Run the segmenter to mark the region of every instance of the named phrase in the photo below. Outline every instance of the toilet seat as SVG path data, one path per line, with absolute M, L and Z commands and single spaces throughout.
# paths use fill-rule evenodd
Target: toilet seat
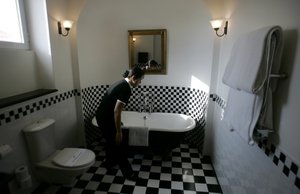
M 62 167 L 69 168 L 73 168 L 80 167 L 88 165 L 95 160 L 95 155 L 91 150 L 78 148 L 63 148 L 54 158 L 53 156 L 52 162 L 56 165 Z

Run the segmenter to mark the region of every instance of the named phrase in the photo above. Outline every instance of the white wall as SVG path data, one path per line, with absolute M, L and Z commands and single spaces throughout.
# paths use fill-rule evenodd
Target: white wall
M 26 6 L 26 12 L 28 27 L 30 43 L 30 49 L 35 52 L 36 62 L 35 67 L 36 65 L 36 73 L 38 80 L 39 88 L 54 88 L 53 68 L 52 61 L 49 34 L 49 30 L 47 14 L 46 0 L 29 0 L 24 2 Z
M 215 68 L 212 74 L 217 76 L 216 86 L 210 86 L 216 88 L 216 94 L 226 101 L 228 93 L 228 87 L 221 82 L 222 76 L 228 60 L 233 43 L 240 35 L 264 26 L 277 25 L 283 26 L 284 34 L 284 50 L 281 71 L 287 73 L 289 77 L 287 80 L 280 81 L 278 88 L 274 96 L 274 115 L 276 134 L 272 135 L 269 142 L 273 144 L 288 157 L 289 164 L 290 166 L 290 160 L 299 166 L 300 162 L 299 142 L 300 132 L 298 129 L 299 123 L 300 108 L 298 100 L 300 96 L 298 87 L 300 71 L 299 66 L 300 61 L 299 38 L 300 23 L 297 19 L 300 15 L 299 10 L 300 2 L 296 0 L 253 0 L 249 1 L 245 0 L 235 1 L 234 10 L 226 10 L 232 13 L 229 19 L 229 26 L 228 35 L 220 39 L 216 40 L 214 51 L 220 50 L 219 59 L 216 60 Z M 222 188 L 226 188 L 224 193 L 242 193 L 254 191 L 250 189 L 257 189 L 257 193 L 283 193 L 282 189 L 275 187 L 279 185 L 285 189 L 284 193 L 299 193 L 299 189 L 295 188 L 292 180 L 286 184 L 287 177 L 282 172 L 282 166 L 277 167 L 277 170 L 266 167 L 259 180 L 268 180 L 263 184 L 247 186 L 249 180 L 253 179 L 260 173 L 259 166 L 275 166 L 272 161 L 266 155 L 263 159 L 258 151 L 263 152 L 258 147 L 250 148 L 233 133 L 227 134 L 224 128 L 224 123 L 221 121 L 222 113 L 220 106 L 210 104 L 210 112 L 215 107 L 214 112 L 214 116 L 209 118 L 211 122 L 210 134 L 206 140 L 206 149 L 207 153 L 211 153 L 214 160 L 214 165 L 217 169 L 217 174 L 222 177 Z M 271 173 L 285 178 L 281 180 L 268 179 Z M 235 178 L 241 184 L 237 185 L 230 181 L 230 178 Z M 250 170 L 252 174 L 245 174 L 245 167 Z
M 26 92 L 35 90 L 39 88 L 35 59 L 35 55 L 33 51 L 30 51 L 18 49 L 0 49 L 0 89 L 1 87 L 0 94 L 0 99 L 10 96 L 17 95 L 21 93 L 25 93 Z
M 2 98 L 42 88 L 55 88 L 59 90 L 64 91 L 74 87 L 74 83 L 77 83 L 75 87 L 79 88 L 78 79 L 79 81 L 78 70 L 77 56 L 76 39 L 76 21 L 84 4 L 85 0 L 62 1 L 32 0 L 27 0 L 25 4 L 30 44 L 30 50 L 16 49 L 0 49 L 0 55 L 1 59 L 0 64 L 0 98 Z M 70 36 L 64 37 L 57 34 L 57 22 L 65 19 L 70 19 L 74 21 L 74 27 L 71 31 Z
M 30 18 L 34 18 L 34 21 L 39 21 L 39 24 L 48 26 L 46 32 L 42 29 L 36 29 L 35 33 L 31 33 L 31 38 L 35 39 L 31 51 L 22 51 L 17 56 L 15 51 L 11 56 L 16 57 L 28 52 L 30 57 L 19 57 L 15 60 L 10 58 L 6 60 L 16 61 L 16 65 L 23 65 L 21 69 L 14 66 L 7 66 L 3 69 L 1 69 L 1 73 L 15 71 L 19 74 L 9 74 L 8 77 L 14 79 L 23 77 L 18 75 L 32 70 L 36 65 L 40 65 L 41 61 L 34 63 L 34 53 L 39 53 L 41 58 L 45 57 L 45 60 L 50 64 L 49 68 L 44 68 L 47 77 L 50 78 L 51 85 L 59 90 L 58 92 L 30 100 L 11 106 L 0 109 L 0 144 L 8 144 L 12 147 L 13 151 L 3 159 L 0 160 L 0 173 L 13 173 L 14 169 L 22 165 L 26 165 L 30 167 L 30 164 L 22 131 L 25 126 L 34 122 L 42 118 L 53 118 L 56 122 L 56 127 L 55 129 L 57 148 L 84 146 L 85 144 L 84 133 L 84 128 L 82 123 L 81 106 L 81 101 L 72 92 L 76 87 L 79 88 L 78 63 L 76 63 L 77 58 L 76 53 L 76 41 L 73 40 L 76 33 L 76 20 L 85 1 L 86 0 L 77 0 L 74 6 L 75 0 L 65 1 L 44 1 L 30 0 L 27 5 L 32 6 L 29 10 Z M 75 20 L 75 28 L 71 30 L 71 35 L 65 39 L 57 34 L 57 21 L 69 18 Z M 41 77 L 35 78 L 40 73 L 34 74 L 25 74 L 24 79 L 20 85 L 24 85 L 32 79 L 25 79 L 29 76 L 37 80 L 32 81 L 32 84 L 36 84 L 45 83 Z M 16 184 L 13 189 L 14 193 L 30 193 L 37 185 L 35 181 L 33 187 L 28 190 L 20 190 Z M 10 80 L 6 80 L 7 87 L 15 87 Z M 33 10 L 37 5 L 44 5 L 36 12 Z M 23 93 L 22 88 L 18 87 L 16 92 Z M 33 180 L 36 180 L 30 168 Z M 49 27 L 47 20 L 45 24 L 44 19 L 49 20 Z M 6 61 L 2 57 L 0 61 Z M 43 105 L 39 104 L 43 101 Z
M 0 88 L 1 86 L 0 98 L 2 98 L 27 92 L 43 88 L 54 88 L 53 72 L 53 68 L 50 47 L 49 33 L 48 20 L 46 10 L 46 0 L 29 0 L 24 2 L 25 11 L 27 22 L 27 28 L 29 36 L 29 44 L 30 48 L 29 50 L 19 49 L 1 49 L 0 52 L 1 57 L 0 66 Z
M 121 78 L 122 73 L 128 68 L 128 46 L 127 31 L 137 29 L 167 29 L 167 75 L 147 75 L 141 84 L 160 85 L 191 86 L 191 80 L 193 76 L 208 86 L 210 81 L 210 76 L 212 57 L 212 51 L 213 35 L 209 20 L 211 19 L 210 14 L 202 1 L 196 0 L 191 0 L 187 3 L 181 0 L 153 0 L 149 1 L 131 0 L 122 1 L 114 0 L 89 0 L 82 12 L 78 22 L 78 52 L 80 71 L 80 76 L 82 88 L 102 84 L 109 84 Z

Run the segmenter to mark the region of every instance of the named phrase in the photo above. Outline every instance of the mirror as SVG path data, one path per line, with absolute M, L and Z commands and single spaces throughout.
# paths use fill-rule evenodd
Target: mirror
M 149 30 L 128 30 L 128 38 L 129 60 L 129 67 L 131 68 L 137 65 L 141 67 L 146 69 L 146 74 L 166 74 L 166 47 L 167 33 L 166 29 L 153 29 Z

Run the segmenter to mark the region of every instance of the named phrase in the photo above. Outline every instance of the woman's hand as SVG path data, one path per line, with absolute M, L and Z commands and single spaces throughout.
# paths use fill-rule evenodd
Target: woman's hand
M 116 138 L 115 141 L 116 139 L 116 144 L 119 145 L 121 144 L 123 137 L 121 129 L 119 132 L 118 130 L 116 134 Z

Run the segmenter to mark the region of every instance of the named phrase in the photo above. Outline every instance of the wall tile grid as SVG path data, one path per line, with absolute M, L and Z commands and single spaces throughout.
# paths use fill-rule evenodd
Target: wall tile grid
M 201 151 L 203 147 L 204 137 L 205 115 L 208 101 L 208 94 L 202 91 L 194 89 L 184 87 L 162 86 L 141 86 L 141 85 L 133 89 L 129 104 L 125 108 L 125 110 L 130 111 L 139 111 L 142 103 L 142 99 L 141 95 L 145 94 L 150 92 L 152 97 L 153 102 L 153 112 L 158 112 L 177 113 L 186 114 L 191 116 L 197 121 L 197 125 L 195 129 L 188 133 L 185 138 L 188 142 L 196 146 L 200 149 Z M 87 143 L 93 143 L 93 141 L 101 136 L 101 131 L 92 126 L 91 121 L 95 114 L 97 108 L 100 103 L 102 97 L 107 89 L 108 89 L 109 85 L 102 85 L 100 86 L 94 86 L 86 88 L 82 90 L 82 97 L 83 111 L 84 121 L 86 129 L 86 133 Z
M 187 139 L 201 147 L 203 143 L 204 138 L 205 114 L 207 106 L 207 95 L 202 91 L 181 87 L 157 86 L 140 86 L 135 89 L 126 110 L 138 111 L 139 109 L 138 105 L 141 103 L 141 99 L 138 94 L 145 92 L 151 92 L 154 96 L 154 111 L 159 112 L 169 112 L 187 114 L 192 116 L 198 122 L 198 133 L 192 132 L 187 135 Z M 0 126 L 9 123 L 52 105 L 68 99 L 75 96 L 82 96 L 84 121 L 86 126 L 87 134 L 87 141 L 89 142 L 93 141 L 95 137 L 101 136 L 100 132 L 92 126 L 90 121 L 94 114 L 98 105 L 99 105 L 101 98 L 109 86 L 107 85 L 103 85 L 101 86 L 89 87 L 82 90 L 82 94 L 76 90 L 69 91 L 34 102 L 30 104 L 26 104 L 12 110 L 5 111 L 0 113 Z M 300 190 L 300 182 L 299 169 L 298 165 L 289 158 L 288 155 L 279 150 L 275 145 L 270 143 L 266 139 L 261 141 L 257 142 L 258 147 L 272 160 L 275 165 L 281 168 L 283 173 L 292 180 L 294 180 L 294 185 Z M 210 94 L 209 98 L 216 103 L 224 110 L 226 103 L 222 98 L 215 94 Z
M 140 110 L 138 105 L 141 103 L 140 93 L 147 92 L 151 92 L 154 97 L 154 111 L 159 112 L 165 112 L 180 113 L 190 115 L 197 121 L 197 125 L 196 130 L 189 133 L 186 138 L 193 143 L 202 149 L 204 137 L 205 115 L 208 101 L 208 95 L 202 91 L 183 87 L 157 86 L 139 86 L 133 90 L 133 94 L 128 105 L 126 106 L 126 110 L 136 111 Z M 102 97 L 109 86 L 107 85 L 103 85 L 99 86 L 94 86 L 83 89 L 81 93 L 76 89 L 62 93 L 28 104 L 23 104 L 16 108 L 2 112 L 0 112 L 0 126 L 12 122 L 42 109 L 63 101 L 76 96 L 81 96 L 83 107 L 83 113 L 86 130 L 87 142 L 91 142 L 95 140 L 95 137 L 101 136 L 101 133 L 91 125 L 91 121 L 100 102 Z M 270 158 L 277 167 L 281 169 L 285 176 L 289 178 L 298 189 L 300 189 L 300 174 L 298 165 L 286 154 L 277 148 L 275 144 L 269 143 L 267 139 L 265 139 L 257 142 L 257 146 Z M 226 101 L 216 94 L 210 94 L 209 98 L 216 103 L 223 109 L 226 107 Z
M 259 140 L 257 141 L 257 145 L 265 154 L 267 156 L 271 159 L 276 166 L 282 170 L 282 173 L 289 178 L 289 180 L 293 181 L 293 183 L 300 191 L 300 174 L 298 165 L 294 162 L 292 160 L 288 155 L 284 153 L 271 142 L 268 142 L 268 139 L 262 139 L 264 140 Z M 226 101 L 216 94 L 210 94 L 209 98 L 220 106 L 221 109 L 225 109 L 226 105 Z
M 185 139 L 192 144 L 197 146 L 201 151 L 203 147 L 204 137 L 205 116 L 208 100 L 208 96 L 205 92 L 191 88 L 167 86 L 139 86 L 133 90 L 133 95 L 131 96 L 130 103 L 126 106 L 126 110 L 135 111 L 139 111 L 140 107 L 139 106 L 142 102 L 140 95 L 146 92 L 151 92 L 153 97 L 154 104 L 153 111 L 158 112 L 180 113 L 190 115 L 197 121 L 197 125 L 194 130 L 186 134 Z M 101 85 L 99 86 L 88 87 L 81 90 L 81 92 L 76 89 L 47 97 L 43 98 L 38 98 L 37 100 L 30 103 L 21 103 L 19 107 L 16 104 L 16 108 L 8 109 L 3 109 L 3 112 L 0 111 L 0 126 L 9 123 L 50 106 L 70 98 L 77 96 L 81 97 L 83 112 L 83 117 L 85 126 L 87 143 L 88 145 L 94 142 L 97 138 L 101 137 L 101 132 L 91 124 L 91 120 L 94 116 L 97 108 L 100 103 L 102 97 L 110 85 Z
M 45 108 L 73 97 L 76 96 L 80 96 L 80 93 L 75 89 L 70 91 L 69 91 L 52 96 L 42 99 L 40 99 L 34 102 L 25 104 L 26 103 L 21 103 L 19 107 L 8 110 L 1 112 L 1 109 L 0 112 L 0 126 L 14 121 L 40 110 L 44 109 Z

